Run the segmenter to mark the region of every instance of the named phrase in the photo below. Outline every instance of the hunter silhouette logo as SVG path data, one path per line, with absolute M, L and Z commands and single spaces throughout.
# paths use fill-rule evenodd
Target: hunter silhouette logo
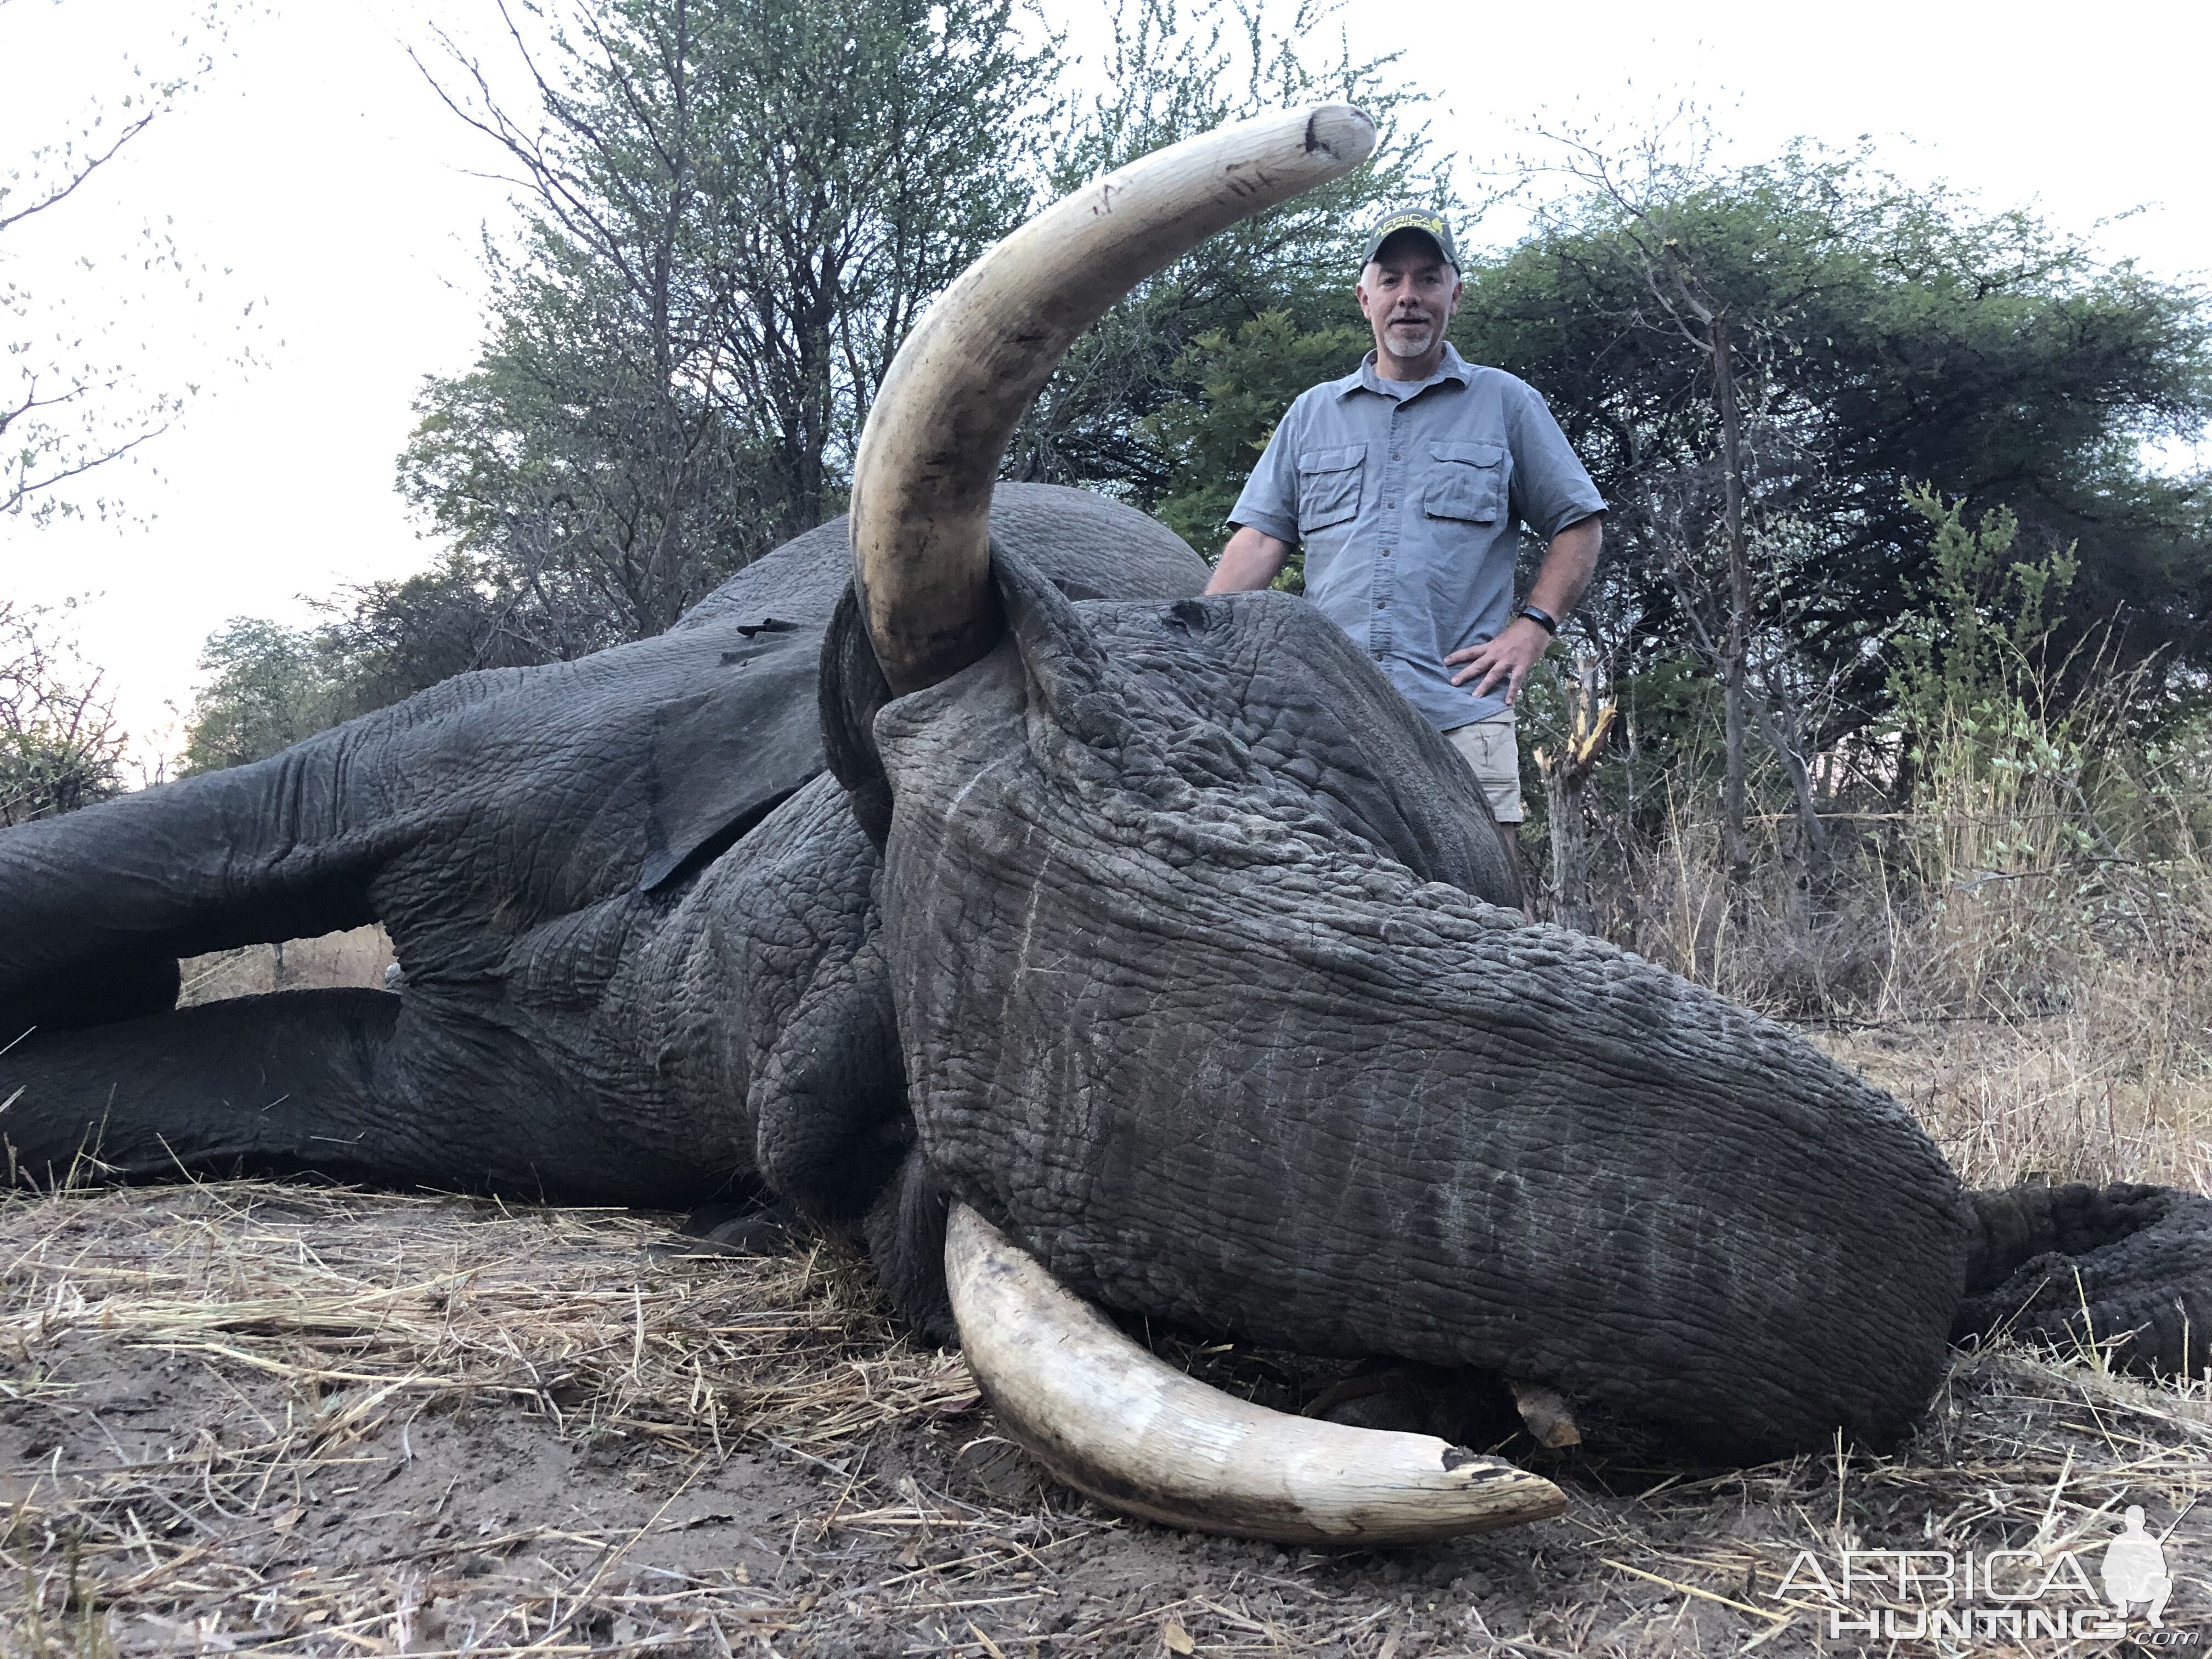
M 2128 1618 L 2131 1603 L 2147 1603 L 2146 1621 L 2153 1630 L 2163 1628 L 2161 1615 L 2174 1584 L 2166 1569 L 2163 1543 L 2173 1528 L 2154 1539 L 2144 1532 L 2144 1511 L 2141 1505 L 2130 1505 L 2124 1512 L 2124 1528 L 2106 1547 L 2100 1573 L 2106 1595 L 2121 1620 Z

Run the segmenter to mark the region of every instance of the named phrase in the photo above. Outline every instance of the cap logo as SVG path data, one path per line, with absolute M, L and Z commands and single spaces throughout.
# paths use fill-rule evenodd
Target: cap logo
M 1376 239 L 1379 240 L 1399 230 L 1411 228 L 1423 231 L 1433 236 L 1440 236 L 1446 231 L 1443 220 L 1435 215 L 1415 212 L 1401 212 L 1383 221 L 1376 232 Z
M 1460 262 L 1447 220 L 1438 212 L 1414 208 L 1397 210 L 1382 219 L 1374 228 L 1367 242 L 1362 266 L 1377 258 L 1384 244 L 1395 234 L 1411 231 L 1432 240 L 1448 264 L 1456 269 Z

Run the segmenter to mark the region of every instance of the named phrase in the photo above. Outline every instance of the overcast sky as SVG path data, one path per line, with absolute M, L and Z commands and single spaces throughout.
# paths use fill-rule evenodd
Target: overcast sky
M 305 620 L 300 596 L 419 568 L 431 553 L 392 486 L 420 377 L 467 368 L 481 325 L 480 228 L 510 224 L 503 187 L 470 174 L 497 160 L 435 102 L 404 49 L 428 49 L 431 15 L 495 47 L 490 0 L 276 0 L 237 23 L 211 76 L 74 199 L 8 234 L 0 276 L 136 362 L 146 387 L 198 386 L 181 420 L 99 488 L 122 493 L 141 518 L 114 525 L 0 520 L 0 597 L 50 604 L 80 597 L 75 629 L 145 744 L 174 743 L 167 705 L 188 706 L 201 641 L 236 614 Z M 1639 119 L 1689 97 L 1706 106 L 1739 158 L 1765 156 L 1800 134 L 1841 145 L 1869 134 L 1895 171 L 1972 188 L 1990 207 L 2032 204 L 2070 229 L 2108 221 L 2100 246 L 2169 278 L 2212 271 L 2202 77 L 2212 53 L 2212 9 L 2201 1 L 2092 10 L 1936 0 L 1811 8 L 1717 3 L 1661 35 L 1654 7 L 1588 0 L 1571 8 L 1355 7 L 1346 21 L 1357 52 L 1405 49 L 1407 76 L 1432 93 L 1435 137 L 1475 167 L 1530 148 L 1529 125 L 1577 117 Z M 176 0 L 0 0 L 0 173 L 67 128 L 71 114 L 128 90 L 131 60 L 160 66 L 193 9 Z M 191 288 L 138 268 L 147 225 L 167 230 L 196 273 Z M 1046 0 L 1056 21 L 1087 21 L 1060 0 Z

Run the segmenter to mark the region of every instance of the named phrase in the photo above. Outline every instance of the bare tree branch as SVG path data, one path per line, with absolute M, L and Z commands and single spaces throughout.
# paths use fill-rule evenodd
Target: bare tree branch
M 125 128 L 104 152 L 82 163 L 75 173 L 28 206 L 10 213 L 0 214 L 0 232 L 57 205 L 72 194 L 90 177 L 168 109 L 167 105 L 150 110 Z

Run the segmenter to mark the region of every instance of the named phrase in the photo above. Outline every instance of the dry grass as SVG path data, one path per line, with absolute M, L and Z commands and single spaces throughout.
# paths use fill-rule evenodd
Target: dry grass
M 221 1182 L 167 1192 L 74 1193 L 8 1200 L 4 1217 L 10 1414 L 48 1457 L 10 1470 L 7 1568 L 27 1577 L 7 1650 L 94 1651 L 131 1623 L 221 1646 L 294 1635 L 315 1651 L 358 1651 L 366 1625 L 416 1651 L 436 1567 L 550 1543 L 579 1546 L 599 1557 L 581 1581 L 555 1569 L 474 1622 L 471 1651 L 559 1650 L 593 1607 L 617 1625 L 657 1601 L 614 1569 L 655 1525 L 579 1528 L 571 1521 L 465 1530 L 398 1509 L 379 1518 L 422 1521 L 422 1540 L 334 1573 L 298 1570 L 287 1547 L 317 1505 L 362 1489 L 364 1471 L 395 1462 L 387 1480 L 416 1462 L 424 1426 L 467 1433 L 477 1412 L 508 1407 L 552 1439 L 641 1451 L 694 1475 L 751 1444 L 824 1469 L 885 1424 L 974 1413 L 978 1398 L 957 1358 L 914 1352 L 890 1335 L 868 1284 L 848 1257 L 821 1249 L 790 1260 L 653 1259 L 672 1243 L 663 1224 L 601 1210 L 487 1210 L 460 1200 Z M 768 1620 L 776 1605 L 729 1577 L 683 1592 L 691 1619 Z M 85 1401 L 119 1372 L 138 1391 L 119 1407 L 128 1416 L 159 1415 L 125 1443 Z M 149 1375 L 211 1382 L 179 1413 Z M 96 1603 L 102 1617 L 85 1631 L 69 1616 Z M 109 1453 L 77 1467 L 69 1450 Z
M 2032 1020 L 1911 1023 L 1819 1034 L 1825 1046 L 1912 1105 L 1954 1164 L 1972 1185 L 2000 1185 L 2029 1180 L 2151 1181 L 2212 1192 L 2212 1074 L 2196 1067 L 2159 1065 L 2155 1040 L 2136 1035 L 2146 1025 L 2166 1027 L 2172 987 L 2117 972 L 2093 982 L 2076 1005 Z
M 1899 913 L 1887 948 L 1893 966 L 1869 1018 L 1836 1021 L 1821 1034 L 1834 1052 L 1912 1104 L 1968 1182 L 1993 1186 L 2026 1180 L 2154 1181 L 2212 1192 L 2212 886 L 2193 868 L 2185 883 L 2155 867 L 2104 872 L 2090 882 L 2069 875 L 1952 889 L 1940 906 Z
M 1565 1482 L 1576 1505 L 1565 1520 L 1496 1537 L 1396 1552 L 1287 1552 L 1121 1522 L 1042 1480 L 996 1437 L 959 1360 L 906 1345 L 885 1322 L 864 1270 L 830 1246 L 781 1259 L 685 1256 L 654 1218 L 600 1211 L 504 1210 L 453 1199 L 246 1183 L 15 1198 L 0 1206 L 7 1517 L 0 1543 L 0 1650 L 23 1658 L 173 1652 L 273 1653 L 1133 1654 L 1540 1655 L 1820 1651 L 1819 1599 L 1777 1592 L 1798 1549 L 2062 1550 L 2109 1536 L 2118 1505 L 2142 1502 L 2173 1537 L 2183 1579 L 2168 1620 L 2186 1629 L 2211 1608 L 2212 1517 L 2186 1508 L 2212 1477 L 2212 1417 L 2197 1390 L 2158 1389 L 2101 1374 L 2093 1354 L 2051 1363 L 2003 1353 L 1964 1358 L 1919 1437 L 1894 1458 L 1812 1457 L 1751 1469 L 1715 1469 L 1597 1426 L 1587 1455 L 1506 1449 Z M 1255 1357 L 1183 1347 L 1229 1381 Z
M 2128 796 L 2125 810 L 2091 811 L 2081 792 L 1962 784 L 1939 776 L 1936 804 L 1923 811 L 1835 820 L 1833 866 L 1811 887 L 1784 848 L 1795 827 L 1787 814 L 1762 818 L 1748 878 L 1732 884 L 1725 874 L 1717 817 L 1678 801 L 1651 837 L 1612 835 L 1595 901 L 1601 932 L 1735 1000 L 1796 1023 L 1915 1107 L 1969 1182 L 2147 1179 L 2212 1191 L 2212 841 L 2203 783 Z

